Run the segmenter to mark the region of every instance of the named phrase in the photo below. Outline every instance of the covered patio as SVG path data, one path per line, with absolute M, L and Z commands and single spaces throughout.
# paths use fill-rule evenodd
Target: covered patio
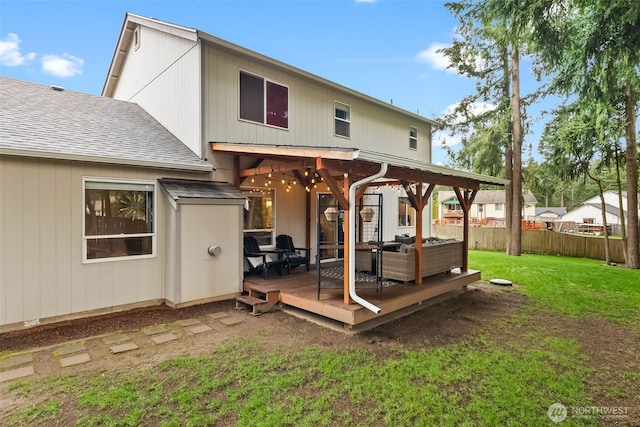
M 318 292 L 318 277 L 313 274 L 294 274 L 280 277 L 273 274 L 269 280 L 249 276 L 245 278 L 244 289 L 247 294 L 242 302 L 254 306 L 254 312 L 279 303 L 335 320 L 350 328 L 392 317 L 420 305 L 425 301 L 459 290 L 480 279 L 480 272 L 468 268 L 469 230 L 468 211 L 481 184 L 506 185 L 508 180 L 455 170 L 431 164 L 369 151 L 347 148 L 329 148 L 219 143 L 209 144 L 213 155 L 233 155 L 235 168 L 234 185 L 239 188 L 245 185 L 247 180 L 258 176 L 271 175 L 274 171 L 291 174 L 306 190 L 305 206 L 300 208 L 300 220 L 306 223 L 305 246 L 314 248 L 317 254 L 320 248 L 312 240 L 312 226 L 319 220 L 312 208 L 310 189 L 320 180 L 335 199 L 344 215 L 344 239 L 339 245 L 343 255 L 343 271 L 342 286 Z M 412 207 L 416 210 L 415 242 L 423 241 L 424 231 L 430 232 L 430 224 L 423 224 L 423 210 L 428 204 L 435 186 L 439 185 L 453 188 L 464 214 L 462 257 L 459 267 L 449 272 L 423 277 L 423 262 L 414 262 L 414 281 L 385 287 L 381 299 L 378 289 L 358 289 L 355 283 L 356 248 L 360 243 L 355 231 L 357 219 L 355 209 L 370 186 L 402 186 Z M 415 260 L 423 260 L 423 245 L 415 244 Z

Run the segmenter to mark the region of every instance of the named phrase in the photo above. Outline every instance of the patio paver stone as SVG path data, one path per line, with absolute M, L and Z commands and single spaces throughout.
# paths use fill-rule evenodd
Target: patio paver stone
M 194 334 L 198 334 L 212 330 L 212 328 L 207 325 L 203 324 L 199 325 L 188 328 L 189 331 Z
M 88 353 L 82 353 L 76 355 L 64 358 L 59 359 L 59 360 L 61 367 L 67 367 L 89 362 L 91 359 Z
M 128 342 L 126 343 L 115 345 L 110 347 L 111 352 L 114 354 L 122 353 L 128 351 L 139 349 L 139 346 L 132 342 Z
M 56 356 L 63 356 L 87 350 L 86 349 L 86 347 L 84 343 L 80 342 L 79 343 L 75 343 L 70 345 L 64 345 L 56 348 L 54 352 Z
M 156 344 L 161 344 L 175 340 L 179 339 L 178 338 L 177 336 L 171 333 L 168 334 L 156 335 L 155 335 L 151 337 L 152 341 Z
M 0 368 L 5 369 L 16 367 L 22 365 L 29 363 L 33 361 L 33 354 L 17 354 L 19 355 L 12 356 L 0 361 Z
M 8 381 L 28 376 L 35 374 L 34 367 L 31 365 L 23 367 L 7 371 L 0 372 L 0 382 Z

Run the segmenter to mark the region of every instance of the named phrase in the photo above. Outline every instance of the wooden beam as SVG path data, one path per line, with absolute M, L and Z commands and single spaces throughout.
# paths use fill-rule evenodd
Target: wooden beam
M 241 181 L 240 166 L 240 159 L 238 155 L 234 155 L 233 157 L 234 165 L 234 185 L 236 188 L 240 188 Z
M 463 264 L 460 271 L 467 271 L 468 269 L 469 234 L 469 211 L 478 190 L 472 189 L 465 189 L 463 194 L 458 187 L 453 187 L 454 190 L 463 210 Z
M 249 168 L 241 171 L 239 176 L 245 177 L 265 174 L 273 172 L 274 173 L 280 173 L 291 172 L 312 168 L 314 164 L 313 160 L 307 159 L 303 159 L 303 160 L 291 162 L 292 161 L 261 166 L 253 168 Z
M 325 166 L 325 159 L 317 158 L 316 161 L 316 170 L 336 198 L 341 207 L 345 211 L 349 209 L 349 202 L 347 198 L 344 194 L 344 189 L 340 188 Z M 345 181 L 349 181 L 346 178 L 345 176 Z M 348 196 L 348 190 L 347 193 Z

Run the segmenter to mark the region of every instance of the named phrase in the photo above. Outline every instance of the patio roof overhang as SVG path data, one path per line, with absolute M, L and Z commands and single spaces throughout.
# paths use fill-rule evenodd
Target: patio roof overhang
M 212 152 L 224 152 L 237 155 L 250 156 L 259 159 L 269 160 L 277 162 L 278 171 L 285 172 L 293 172 L 311 169 L 316 171 L 325 170 L 332 175 L 348 173 L 354 180 L 373 175 L 379 171 L 380 164 L 388 163 L 388 170 L 383 179 L 387 181 L 395 179 L 399 183 L 403 181 L 410 183 L 420 182 L 437 185 L 443 185 L 469 189 L 478 190 L 481 184 L 499 185 L 504 187 L 509 181 L 505 179 L 448 168 L 428 163 L 360 149 L 344 148 L 326 148 L 299 146 L 282 146 L 213 142 L 210 144 Z M 273 164 L 266 166 L 259 166 L 239 171 L 239 178 L 263 174 L 273 171 Z

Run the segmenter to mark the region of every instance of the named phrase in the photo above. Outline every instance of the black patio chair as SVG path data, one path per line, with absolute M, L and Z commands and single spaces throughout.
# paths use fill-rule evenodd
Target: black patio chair
M 300 265 L 306 265 L 306 271 L 309 271 L 311 248 L 297 247 L 294 244 L 290 235 L 281 234 L 276 237 L 276 248 L 277 248 L 283 251 L 283 258 L 287 260 L 288 271 Z
M 249 267 L 248 273 L 258 273 L 262 272 L 264 279 L 268 279 L 268 270 L 271 268 L 278 268 L 281 277 L 283 269 L 287 268 L 287 261 L 283 256 L 284 251 L 278 249 L 274 250 L 261 250 L 254 236 L 244 236 L 244 255 Z M 267 256 L 271 254 L 276 254 L 276 259 Z

